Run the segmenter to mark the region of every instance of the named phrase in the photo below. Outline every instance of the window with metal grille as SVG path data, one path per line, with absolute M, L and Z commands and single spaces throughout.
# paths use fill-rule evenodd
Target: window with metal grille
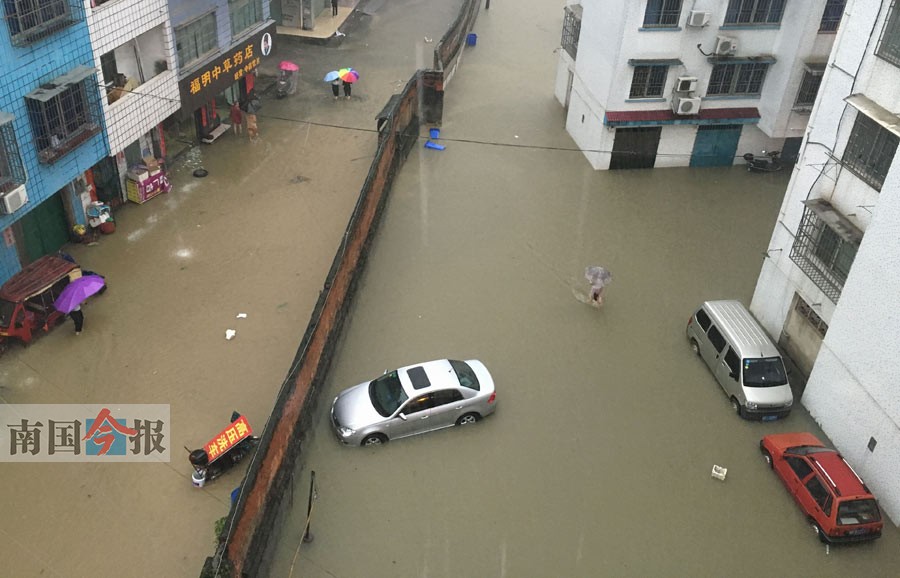
M 582 5 L 576 5 L 566 6 L 564 16 L 561 44 L 564 50 L 574 59 L 576 58 L 580 32 L 582 13 Z
M 671 27 L 677 27 L 680 19 L 681 10 L 682 4 L 682 0 L 648 0 L 645 11 L 643 27 L 648 28 Z
M 0 112 L 0 193 L 8 192 L 25 183 L 27 178 L 26 172 L 19 151 L 13 123 L 14 117 L 8 113 Z
M 263 14 L 261 0 L 229 0 L 229 11 L 231 22 L 231 33 L 235 37 L 255 24 L 262 21 Z
M 16 46 L 24 46 L 38 41 L 78 21 L 83 16 L 83 6 L 76 0 L 2 0 L 12 44 Z
M 806 111 L 811 110 L 816 98 L 821 82 L 824 71 L 825 64 L 818 64 L 807 63 L 804 75 L 794 106 L 794 110 Z
M 863 113 L 858 114 L 842 158 L 842 164 L 867 183 L 877 190 L 881 190 L 887 173 L 892 163 L 900 138 Z
M 806 301 L 797 295 L 794 309 L 797 314 L 808 322 L 822 337 L 826 336 L 828 330 L 828 326 Z
M 820 24 L 819 32 L 834 32 L 837 30 L 842 17 L 846 2 L 846 0 L 827 0 L 826 4 Z
M 215 12 L 213 11 L 199 18 L 176 29 L 175 34 L 176 45 L 179 67 L 183 69 L 213 50 L 217 48 L 217 33 Z
M 820 199 L 815 199 L 805 203 L 806 207 L 789 257 L 831 301 L 837 303 L 856 255 L 863 234 L 843 216 L 836 212 L 829 203 Z
M 25 99 L 40 163 L 52 164 L 100 131 L 98 86 L 93 68 L 79 67 L 26 95 Z
M 707 90 L 707 95 L 737 95 L 756 96 L 760 95 L 762 86 L 766 76 L 769 64 L 764 63 L 743 62 L 745 63 L 718 64 L 714 65 Z
M 736 25 L 763 25 L 780 24 L 783 14 L 786 0 L 730 0 L 725 15 L 724 23 Z
M 875 53 L 878 56 L 897 66 L 900 66 L 900 11 L 897 11 L 896 0 L 891 3 L 890 10 L 877 47 Z
M 664 65 L 652 65 L 650 66 L 635 66 L 633 76 L 629 97 L 634 99 L 641 98 L 655 98 L 662 97 L 667 77 L 668 66 Z

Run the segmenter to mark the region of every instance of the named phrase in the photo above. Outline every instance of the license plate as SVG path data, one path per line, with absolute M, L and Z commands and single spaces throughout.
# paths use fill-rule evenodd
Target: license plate
M 774 421 L 778 419 L 778 415 L 766 415 L 762 417 L 762 421 Z
M 858 529 L 848 532 L 848 535 L 854 536 L 863 535 L 867 533 L 868 533 L 868 529 L 862 528 L 864 529 Z

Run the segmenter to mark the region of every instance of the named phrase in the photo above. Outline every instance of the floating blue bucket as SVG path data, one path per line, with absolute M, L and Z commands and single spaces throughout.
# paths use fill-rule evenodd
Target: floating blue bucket
M 437 150 L 444 150 L 446 147 L 442 145 L 429 140 L 425 142 L 425 148 Z
M 477 39 L 477 35 L 474 33 L 469 33 L 467 36 L 466 42 L 468 46 L 475 46 L 476 44 Z
M 438 139 L 440 135 L 440 129 L 438 128 L 431 128 L 429 132 L 430 132 L 430 137 L 433 139 Z

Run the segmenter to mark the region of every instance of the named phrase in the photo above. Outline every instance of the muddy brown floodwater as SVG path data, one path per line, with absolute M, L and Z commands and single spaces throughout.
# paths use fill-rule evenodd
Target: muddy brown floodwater
M 807 430 L 822 434 L 801 406 L 782 423 L 750 423 L 737 418 L 711 375 L 689 349 L 683 331 L 690 313 L 703 299 L 738 298 L 748 304 L 790 174 L 750 175 L 742 168 L 593 172 L 579 152 L 476 144 L 468 141 L 573 148 L 564 130 L 564 112 L 552 95 L 562 6 L 531 0 L 495 3 L 477 21 L 478 47 L 468 50 L 448 92 L 442 133 L 446 151 L 415 149 L 402 171 L 389 204 L 296 476 L 292 507 L 287 504 L 266 575 L 274 577 L 337 578 L 487 576 L 501 577 L 791 576 L 889 575 L 899 560 L 896 529 L 888 522 L 883 539 L 873 543 L 825 550 L 757 450 L 758 440 L 767 433 Z M 499 405 L 496 414 L 469 428 L 454 428 L 371 448 L 340 447 L 331 433 L 327 409 L 337 392 L 395 367 L 441 357 L 482 359 L 496 378 Z M 594 310 L 576 299 L 588 290 L 582 270 L 592 264 L 606 265 L 615 275 L 604 309 Z M 301 544 L 311 469 L 316 472 L 318 491 L 312 518 L 313 543 Z M 710 476 L 714 464 L 729 468 L 724 483 Z

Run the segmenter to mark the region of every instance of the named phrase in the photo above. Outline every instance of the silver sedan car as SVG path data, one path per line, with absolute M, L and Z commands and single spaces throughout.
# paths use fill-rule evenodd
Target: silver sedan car
M 493 379 L 482 362 L 475 360 L 462 361 L 443 359 L 405 367 L 389 372 L 374 380 L 360 384 L 343 391 L 334 400 L 331 410 L 332 425 L 339 440 L 344 444 L 357 445 L 377 445 L 396 439 L 452 426 L 470 424 L 494 412 L 497 403 Z

